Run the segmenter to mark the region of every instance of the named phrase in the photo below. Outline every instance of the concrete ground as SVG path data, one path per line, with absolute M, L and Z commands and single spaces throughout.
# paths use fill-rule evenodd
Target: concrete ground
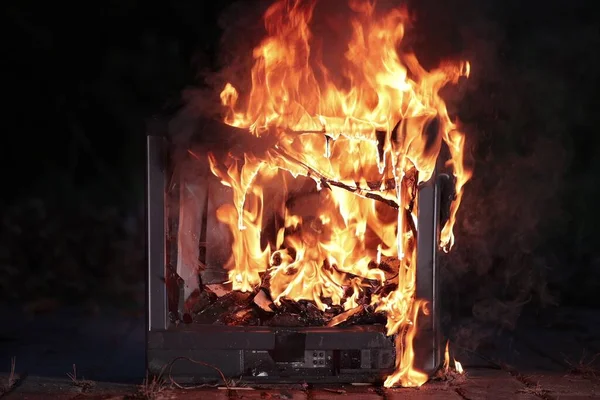
M 252 386 L 236 388 L 205 388 L 190 390 L 173 389 L 165 385 L 143 384 L 145 375 L 144 358 L 144 329 L 143 314 L 126 314 L 110 311 L 92 313 L 79 310 L 62 310 L 34 316 L 12 309 L 2 309 L 3 323 L 0 329 L 0 398 L 5 399 L 114 399 L 137 398 L 192 399 L 294 399 L 319 400 L 345 398 L 361 400 L 380 399 L 579 399 L 600 398 L 600 367 L 593 355 L 600 353 L 600 312 L 585 310 L 557 309 L 542 318 L 522 317 L 517 331 L 497 335 L 487 342 L 486 347 L 475 352 L 457 348 L 457 357 L 467 369 L 466 377 L 452 377 L 445 381 L 433 381 L 417 389 L 384 389 L 372 386 L 321 386 L 295 385 L 262 387 Z M 11 390 L 5 390 L 10 373 L 12 356 L 15 358 L 15 372 L 11 384 Z
M 186 390 L 141 385 L 108 383 L 92 381 L 75 383 L 68 379 L 31 377 L 27 377 L 21 385 L 5 395 L 2 399 L 58 399 L 62 400 L 89 399 L 176 399 L 226 400 L 230 399 L 331 400 L 341 398 L 361 400 L 396 400 L 407 399 L 411 400 L 462 399 L 478 400 L 491 399 L 518 399 L 522 400 L 547 399 L 600 399 L 600 380 L 562 374 L 541 374 L 522 376 L 515 376 L 503 371 L 475 369 L 470 371 L 465 379 L 458 382 L 430 382 L 420 388 L 385 389 L 373 386 L 327 386 L 305 387 L 294 385 L 263 387 L 245 387 L 228 389 L 223 387 Z

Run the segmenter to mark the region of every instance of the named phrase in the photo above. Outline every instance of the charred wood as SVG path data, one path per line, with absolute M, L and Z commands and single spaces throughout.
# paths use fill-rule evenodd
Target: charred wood
M 249 300 L 252 293 L 243 293 L 235 291 L 232 291 L 216 300 L 205 308 L 199 313 L 193 316 L 194 322 L 206 324 L 214 324 L 222 315 L 233 314 L 241 310 L 249 307 Z
M 388 295 L 397 289 L 398 285 L 396 282 L 390 282 L 375 289 L 372 293 L 381 297 L 384 297 Z
M 362 306 L 358 306 L 358 307 L 345 311 L 337 315 L 331 319 L 327 325 L 327 327 L 333 327 L 338 325 L 345 321 L 350 317 L 356 314 L 362 313 L 364 311 L 364 307 Z
M 200 123 L 193 140 L 194 145 L 192 149 L 187 148 L 178 150 L 179 154 L 187 151 L 197 158 L 208 152 L 215 154 L 217 159 L 230 155 L 236 157 L 243 158 L 244 154 L 252 154 L 257 157 L 266 156 L 269 152 L 295 165 L 303 167 L 307 171 L 307 176 L 318 179 L 324 187 L 335 186 L 353 192 L 360 196 L 375 200 L 397 209 L 398 205 L 395 201 L 385 198 L 376 192 L 396 189 L 396 181 L 392 178 L 377 182 L 368 182 L 366 187 L 362 187 L 357 183 L 353 186 L 337 181 L 314 168 L 282 152 L 275 147 L 279 139 L 277 134 L 268 134 L 258 137 L 249 133 L 247 129 L 236 128 L 215 120 L 205 120 Z
M 412 217 L 412 216 L 411 212 L 407 209 L 404 210 L 405 214 L 405 219 L 413 235 L 413 239 L 417 237 L 417 228 Z
M 221 315 L 215 322 L 216 325 L 243 326 L 256 326 L 260 325 L 260 319 L 258 315 L 253 308 L 244 308 L 238 310 L 234 309 Z
M 348 317 L 345 321 L 341 322 L 338 326 L 342 327 L 356 325 L 385 325 L 387 321 L 386 315 L 382 312 L 376 312 L 367 310 L 369 309 L 364 309 L 362 312 L 354 314 Z
M 456 199 L 455 178 L 447 174 L 439 174 L 438 180 L 440 181 L 441 191 L 440 198 L 441 196 L 440 211 L 440 226 L 444 226 L 450 217 L 450 211 L 452 202 Z
M 169 264 L 166 269 L 165 283 L 167 291 L 167 304 L 170 322 L 176 322 L 180 320 L 180 316 L 183 306 L 183 292 L 184 280 L 178 275 L 174 266 Z
M 274 312 L 275 306 L 270 297 L 262 287 L 253 298 L 253 303 L 263 310 L 263 311 L 271 313 Z
M 281 299 L 281 305 L 275 309 L 274 315 L 267 321 L 265 321 L 265 325 L 270 326 L 323 326 L 326 322 L 324 313 L 312 302 L 301 300 L 297 302 L 286 299 Z
M 201 289 L 197 289 L 192 292 L 190 296 L 186 299 L 184 307 L 185 312 L 195 314 L 201 313 L 204 309 L 217 300 L 218 296 L 207 287 L 205 286 Z
M 378 130 L 374 133 L 376 133 L 377 143 L 377 148 L 378 152 L 379 160 L 383 160 L 384 155 L 385 145 L 386 131 L 382 131 Z
M 220 121 L 209 119 L 203 119 L 198 121 L 195 131 L 189 141 L 182 143 L 175 143 L 180 154 L 186 153 L 189 149 L 193 154 L 197 151 L 201 153 L 211 152 L 219 156 L 225 156 L 229 154 L 242 157 L 246 153 L 253 154 L 257 156 L 264 154 L 277 143 L 278 137 L 275 135 L 266 134 L 258 137 L 250 133 L 248 129 L 234 127 L 226 124 Z M 190 144 L 194 144 L 191 150 Z
M 394 179 L 388 179 L 382 182 L 372 182 L 367 184 L 367 188 L 359 187 L 361 185 L 351 186 L 326 176 L 325 174 L 313 168 L 305 163 L 290 156 L 278 150 L 273 149 L 272 152 L 293 164 L 303 167 L 307 172 L 307 176 L 319 180 L 322 186 L 325 187 L 335 186 L 349 191 L 363 197 L 368 198 L 382 202 L 393 208 L 398 209 L 398 205 L 395 201 L 385 198 L 376 192 L 381 191 L 382 184 L 384 190 L 390 190 L 396 187 L 396 183 Z

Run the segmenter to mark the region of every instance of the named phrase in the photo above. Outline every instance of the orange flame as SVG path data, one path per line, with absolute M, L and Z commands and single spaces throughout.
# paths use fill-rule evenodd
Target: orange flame
M 445 349 L 444 358 L 443 369 L 446 374 L 450 371 L 450 358 L 449 345 L 449 341 L 447 341 Z M 458 374 L 464 374 L 464 370 L 461 363 L 454 358 L 453 357 L 454 369 Z
M 450 365 L 449 345 L 449 340 L 448 340 L 445 347 L 444 357 L 444 361 L 443 368 L 444 372 L 448 373 L 449 371 Z
M 250 92 L 243 98 L 230 82 L 222 89 L 221 100 L 227 110 L 225 123 L 247 129 L 255 136 L 273 136 L 277 144 L 260 157 L 248 154 L 243 161 L 209 159 L 212 172 L 233 191 L 233 203 L 218 210 L 217 217 L 231 228 L 233 235 L 233 254 L 227 265 L 234 290 L 250 291 L 259 284 L 263 273 L 269 274 L 269 289 L 276 305 L 284 298 L 311 300 L 324 311 L 328 306 L 325 299 L 348 310 L 356 308 L 363 278 L 384 282 L 389 279 L 397 280 L 398 288 L 385 296 L 372 296 L 372 304 L 388 315 L 387 333 L 396 336 L 398 353 L 396 371 L 386 379 L 385 385 L 419 386 L 427 381 L 427 375 L 414 369 L 413 339 L 417 331 L 417 316 L 425 303 L 415 299 L 417 184 L 429 180 L 434 171 L 443 140 L 449 147 L 453 171 L 456 178 L 457 199 L 452 205 L 450 219 L 442 229 L 440 246 L 449 251 L 454 241 L 452 230 L 464 186 L 472 173 L 463 164 L 464 136 L 449 118 L 445 104 L 438 94 L 443 86 L 469 74 L 469 63 L 445 64 L 431 72 L 423 69 L 413 54 L 401 54 L 396 50 L 404 35 L 405 10 L 395 9 L 382 16 L 376 15 L 375 3 L 367 0 L 350 0 L 352 33 L 340 73 L 334 76 L 316 54 L 311 53 L 312 34 L 309 26 L 317 0 L 278 0 L 266 11 L 264 18 L 267 36 L 254 50 Z M 265 193 L 272 189 L 295 190 L 307 181 L 289 177 L 305 176 L 314 180 L 312 199 L 305 208 L 265 202 Z M 275 238 L 263 249 L 260 239 L 267 206 L 284 221 Z M 383 256 L 400 258 L 397 274 L 387 275 L 379 266 Z M 435 117 L 439 122 L 439 132 L 431 132 L 430 123 Z M 348 84 L 336 84 L 341 76 Z M 278 176 L 290 185 L 281 185 Z

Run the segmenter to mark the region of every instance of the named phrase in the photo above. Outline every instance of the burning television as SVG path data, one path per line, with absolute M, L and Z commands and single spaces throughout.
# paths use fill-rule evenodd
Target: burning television
M 248 73 L 249 88 L 244 91 L 227 82 L 220 93 L 223 119 L 198 121 L 187 141 L 170 141 L 161 130 L 148 135 L 147 196 L 148 224 L 148 367 L 157 374 L 168 365 L 173 375 L 183 380 L 207 382 L 224 376 L 269 382 L 384 382 L 385 386 L 420 386 L 441 366 L 443 347 L 440 320 L 438 250 L 450 251 L 454 240 L 452 231 L 463 190 L 471 172 L 463 165 L 464 135 L 449 116 L 439 90 L 469 74 L 468 62 L 448 63 L 427 72 L 413 54 L 399 51 L 408 14 L 401 8 L 378 12 L 373 2 L 350 0 L 352 32 L 340 67 L 332 72 L 310 46 L 315 39 L 310 28 L 317 0 L 277 0 L 263 14 L 267 35 L 253 51 L 254 65 Z

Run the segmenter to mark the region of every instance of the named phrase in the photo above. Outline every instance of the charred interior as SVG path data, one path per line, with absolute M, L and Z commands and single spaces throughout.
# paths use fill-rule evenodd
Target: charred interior
M 261 152 L 272 144 L 243 134 L 242 130 L 216 122 L 203 122 L 187 145 L 170 143 L 162 134 L 148 136 L 148 176 L 149 280 L 149 363 L 157 372 L 172 359 L 183 356 L 205 361 L 232 376 L 281 381 L 292 380 L 299 376 L 317 381 L 352 380 L 380 381 L 394 370 L 396 353 L 394 336 L 386 336 L 387 315 L 372 304 L 374 296 L 384 297 L 397 289 L 400 263 L 397 257 L 383 255 L 375 239 L 367 234 L 364 241 L 371 244 L 372 255 L 368 261 L 364 276 L 340 270 L 325 257 L 317 267 L 322 271 L 343 274 L 345 280 L 339 285 L 340 295 L 337 303 L 321 289 L 316 300 L 281 298 L 277 301 L 270 285 L 270 272 L 281 265 L 283 257 L 293 257 L 295 249 L 282 244 L 279 250 L 289 250 L 285 256 L 275 251 L 259 269 L 260 282 L 247 290 L 234 290 L 228 263 L 234 239 L 226 224 L 218 219 L 218 210 L 234 206 L 232 189 L 223 185 L 209 167 L 208 153 L 232 157 L 236 148 Z M 417 218 L 406 217 L 407 225 L 417 240 L 416 297 L 428 302 L 427 315 L 420 315 L 419 332 L 415 345 L 415 367 L 432 374 L 440 365 L 443 345 L 437 319 L 439 315 L 437 258 L 440 229 L 449 217 L 450 205 L 455 196 L 451 176 L 436 171 L 427 182 L 419 183 L 416 175 L 404 178 L 402 190 L 408 193 L 413 203 L 406 207 L 407 215 L 418 208 Z M 324 225 L 315 214 L 323 203 L 327 204 L 332 185 L 357 197 L 356 187 L 319 178 L 323 185 L 321 189 L 311 176 L 290 177 L 287 187 L 277 184 L 268 187 L 267 198 L 280 201 L 290 213 L 301 218 L 302 226 L 286 227 L 274 208 L 268 210 L 262 224 L 260 239 L 263 248 L 275 242 L 283 227 L 283 236 L 298 237 L 307 246 L 314 245 L 317 238 L 328 234 Z M 174 372 L 193 381 L 212 380 L 219 377 L 213 368 L 183 361 L 174 367 Z M 398 207 L 394 202 L 367 194 L 364 199 L 385 212 L 397 213 Z M 298 271 L 293 270 L 284 274 L 288 278 Z
M 257 379 L 324 381 L 385 381 L 384 385 L 420 386 L 440 365 L 438 247 L 448 251 L 454 242 L 452 231 L 464 184 L 471 174 L 463 165 L 464 136 L 451 120 L 437 91 L 469 73 L 469 63 L 449 64 L 430 72 L 424 70 L 412 54 L 397 55 L 397 44 L 402 39 L 405 13 L 399 9 L 378 16 L 370 2 L 352 2 L 354 36 L 349 40 L 344 70 L 346 84 L 338 87 L 331 71 L 310 53 L 310 22 L 316 2 L 277 0 L 264 15 L 267 37 L 255 50 L 250 92 L 244 94 L 228 81 L 221 90 L 222 122 L 204 119 L 196 123 L 186 140 L 171 141 L 162 127 L 148 136 L 149 343 L 149 367 L 156 372 L 178 357 L 189 357 L 170 372 L 195 380 L 210 380 L 222 374 Z

